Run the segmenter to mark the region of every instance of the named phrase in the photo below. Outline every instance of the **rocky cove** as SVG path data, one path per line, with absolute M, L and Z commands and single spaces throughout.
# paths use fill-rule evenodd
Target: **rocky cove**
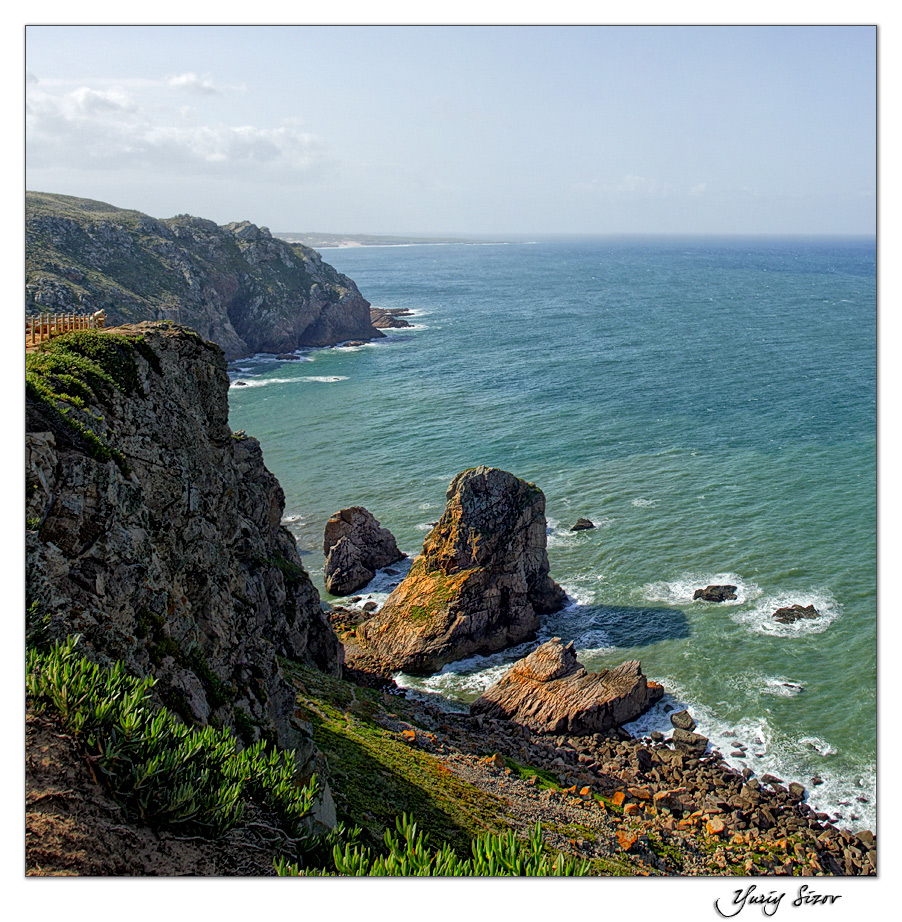
M 155 677 L 154 696 L 188 723 L 229 728 L 247 744 L 263 738 L 298 752 L 301 778 L 317 773 L 322 785 L 315 815 L 325 828 L 340 820 L 360 824 L 372 843 L 402 808 L 421 813 L 436 836 L 462 843 L 480 830 L 511 828 L 522 831 L 541 819 L 549 846 L 593 862 L 597 874 L 871 874 L 876 870 L 876 837 L 838 829 L 807 806 L 802 786 L 733 771 L 695 730 L 691 716 L 673 714 L 673 735 L 634 740 L 618 726 L 659 695 L 634 664 L 613 684 L 646 690 L 629 710 L 587 725 L 583 717 L 562 723 L 519 716 L 516 708 L 475 707 L 469 717 L 400 694 L 390 677 L 402 665 L 428 671 L 475 651 L 499 649 L 532 637 L 543 614 L 563 605 L 566 597 L 550 576 L 544 546 L 544 497 L 539 487 L 489 467 L 463 472 L 449 486 L 447 507 L 406 579 L 378 613 L 321 604 L 290 535 L 280 524 L 285 502 L 278 483 L 265 467 L 257 441 L 228 427 L 227 374 L 222 350 L 175 324 L 137 324 L 90 336 L 70 334 L 33 361 L 27 401 L 26 465 L 29 637 L 44 644 L 78 633 L 86 653 L 101 663 L 122 662 L 131 674 Z M 78 797 L 100 802 L 76 747 L 47 760 L 41 720 L 30 716 L 28 838 L 33 870 L 76 866 L 78 873 L 148 873 L 166 851 L 169 873 L 271 873 L 272 860 L 240 861 L 234 856 L 262 847 L 260 839 L 186 849 L 177 838 L 154 839 L 157 859 L 113 857 L 104 869 L 65 856 L 66 843 L 117 839 L 113 825 L 147 835 L 131 818 L 80 820 Z M 570 651 L 560 643 L 547 652 L 551 668 L 520 668 L 536 680 L 587 679 Z M 395 554 L 378 521 L 367 527 Z M 385 557 L 357 562 L 365 576 Z M 49 777 L 63 757 L 73 760 L 61 775 Z M 47 847 L 48 828 L 64 844 Z

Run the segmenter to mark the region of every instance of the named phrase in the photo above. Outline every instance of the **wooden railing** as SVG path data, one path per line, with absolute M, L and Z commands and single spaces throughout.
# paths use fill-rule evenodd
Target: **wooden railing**
M 35 345 L 54 336 L 76 330 L 103 328 L 106 316 L 102 310 L 90 315 L 71 313 L 47 313 L 26 317 L 26 347 Z

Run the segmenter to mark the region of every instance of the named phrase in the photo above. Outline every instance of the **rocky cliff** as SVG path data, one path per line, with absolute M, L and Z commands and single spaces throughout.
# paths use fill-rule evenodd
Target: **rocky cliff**
M 228 359 L 260 352 L 287 353 L 303 346 L 326 346 L 349 340 L 369 340 L 383 336 L 370 322 L 370 305 L 361 295 L 354 282 L 324 262 L 314 249 L 273 238 L 268 229 L 244 221 L 223 226 L 187 214 L 164 220 L 99 202 L 67 196 L 30 192 L 26 194 L 26 312 L 93 312 L 103 308 L 111 325 L 148 320 L 175 320 L 222 346 Z
M 321 610 L 318 594 L 302 566 L 293 537 L 280 524 L 285 499 L 277 479 L 266 469 L 258 441 L 229 429 L 226 362 L 221 349 L 185 329 L 166 324 L 143 323 L 105 332 L 87 331 L 65 335 L 27 358 L 26 455 L 26 541 L 28 636 L 36 644 L 80 633 L 82 651 L 102 662 L 121 660 L 132 674 L 157 677 L 156 697 L 190 722 L 228 726 L 247 742 L 262 736 L 296 750 L 307 775 L 315 768 L 316 752 L 307 726 L 294 717 L 294 693 L 279 671 L 277 654 L 337 675 L 342 662 L 342 649 Z
M 422 552 L 401 584 L 394 590 L 379 613 L 360 627 L 358 632 L 363 650 L 381 660 L 384 668 L 422 674 L 436 671 L 447 663 L 472 654 L 500 650 L 535 636 L 542 614 L 559 610 L 566 602 L 566 593 L 550 578 L 546 544 L 545 496 L 539 488 L 497 468 L 479 467 L 459 473 L 448 486 L 446 510 L 425 541 Z

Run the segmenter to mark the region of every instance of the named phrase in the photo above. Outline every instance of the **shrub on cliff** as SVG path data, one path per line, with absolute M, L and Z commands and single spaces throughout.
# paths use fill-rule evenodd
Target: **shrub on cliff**
M 182 724 L 169 709 L 154 707 L 149 695 L 154 679 L 140 680 L 125 673 L 120 663 L 108 668 L 89 661 L 76 652 L 76 636 L 46 650 L 28 649 L 26 687 L 29 702 L 36 712 L 52 712 L 83 747 L 93 771 L 128 812 L 145 823 L 206 835 L 218 835 L 240 822 L 246 801 L 255 801 L 271 808 L 285 831 L 294 838 L 305 835 L 304 822 L 316 793 L 315 779 L 302 788 L 295 781 L 294 752 L 266 751 L 262 741 L 239 752 L 235 739 L 227 730 L 210 727 L 194 728 Z
M 501 835 L 487 834 L 474 840 L 471 847 L 472 855 L 468 858 L 460 858 L 448 844 L 433 851 L 412 817 L 404 813 L 396 821 L 396 831 L 387 830 L 385 834 L 386 854 L 374 856 L 369 849 L 355 844 L 337 845 L 332 849 L 335 872 L 341 876 L 379 876 L 402 877 L 425 876 L 582 876 L 588 873 L 588 864 L 559 856 L 553 862 L 544 851 L 540 825 L 533 828 L 527 843 L 517 839 L 512 831 Z M 295 866 L 281 860 L 275 863 L 279 876 L 320 876 L 320 872 L 302 872 Z

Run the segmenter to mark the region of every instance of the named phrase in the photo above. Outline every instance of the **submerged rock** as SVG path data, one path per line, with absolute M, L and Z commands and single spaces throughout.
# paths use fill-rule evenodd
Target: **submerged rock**
M 368 584 L 374 578 L 376 570 L 403 559 L 406 555 L 399 550 L 395 538 L 388 529 L 383 527 L 365 507 L 355 506 L 340 511 L 332 515 L 325 526 L 323 550 L 326 557 L 324 576 L 327 591 L 336 596 L 347 595 Z
M 534 637 L 542 614 L 559 610 L 566 602 L 566 593 L 550 578 L 546 544 L 545 496 L 539 488 L 501 470 L 482 466 L 459 473 L 448 486 L 446 510 L 426 540 L 409 573 L 389 597 L 379 614 L 362 626 L 359 635 L 362 645 L 389 669 L 426 675 L 453 661 L 472 654 L 497 651 Z
M 708 602 L 722 602 L 728 600 L 735 600 L 737 597 L 736 593 L 737 587 L 734 585 L 710 585 L 702 589 L 696 590 L 693 596 L 693 600 L 700 600 Z
M 773 617 L 776 621 L 786 624 L 791 624 L 804 619 L 812 619 L 818 617 L 820 613 L 813 605 L 804 606 L 797 604 L 780 608 L 774 612 Z
M 580 735 L 604 732 L 635 719 L 663 696 L 663 687 L 645 678 L 638 661 L 627 661 L 611 670 L 591 674 L 578 662 L 572 642 L 565 645 L 560 638 L 553 638 L 516 664 L 470 706 L 471 714 L 515 721 L 539 732 Z

